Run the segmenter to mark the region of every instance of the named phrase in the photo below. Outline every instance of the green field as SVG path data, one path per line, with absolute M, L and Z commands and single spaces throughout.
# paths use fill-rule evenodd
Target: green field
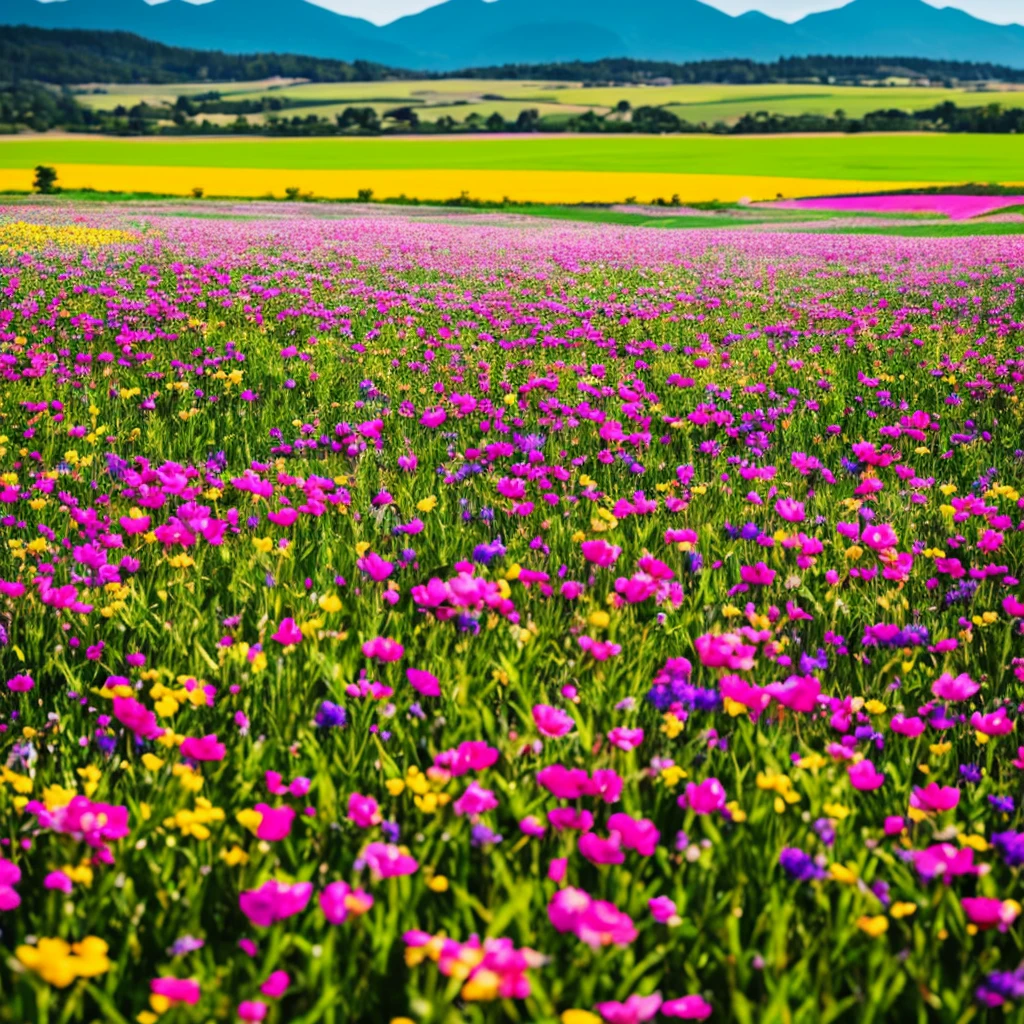
M 868 87 L 792 84 L 583 87 L 579 84 L 526 81 L 449 79 L 351 83 L 311 83 L 280 81 L 217 83 L 206 82 L 171 85 L 108 85 L 103 93 L 84 93 L 77 98 L 84 104 L 100 110 L 146 102 L 152 105 L 172 104 L 177 96 L 218 90 L 225 99 L 247 100 L 274 97 L 292 102 L 300 109 L 289 108 L 287 115 L 315 113 L 328 118 L 348 105 L 372 106 L 380 112 L 399 104 L 417 106 L 426 120 L 448 115 L 460 120 L 474 111 L 484 118 L 496 110 L 512 121 L 523 108 L 537 108 L 542 116 L 553 117 L 592 109 L 602 115 L 625 99 L 631 106 L 669 106 L 678 117 L 696 123 L 733 122 L 744 114 L 762 111 L 784 115 L 831 114 L 840 108 L 853 118 L 881 109 L 921 110 L 950 100 L 962 108 L 993 103 L 1016 107 L 1024 106 L 1024 90 L 989 91 L 901 86 Z M 331 101 L 332 106 L 304 106 Z
M 643 172 L 746 175 L 871 181 L 1024 182 L 1024 137 L 1009 135 L 970 136 L 932 134 L 775 137 L 710 137 L 706 136 L 610 137 L 551 136 L 506 138 L 328 139 L 186 139 L 125 140 L 105 138 L 57 139 L 36 136 L 13 139 L 0 146 L 0 168 L 25 169 L 40 164 L 67 164 L 317 170 L 356 169 L 424 170 L 429 169 Z

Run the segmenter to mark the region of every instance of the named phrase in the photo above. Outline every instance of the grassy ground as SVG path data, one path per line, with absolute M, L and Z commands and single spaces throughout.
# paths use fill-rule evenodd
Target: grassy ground
M 920 135 L 755 137 L 658 136 L 654 137 L 562 137 L 370 139 L 142 139 L 18 137 L 0 146 L 0 168 L 30 168 L 37 164 L 72 164 L 314 170 L 369 169 L 419 170 L 430 169 L 578 171 L 775 176 L 876 181 L 1024 181 L 1024 138 L 1018 136 Z

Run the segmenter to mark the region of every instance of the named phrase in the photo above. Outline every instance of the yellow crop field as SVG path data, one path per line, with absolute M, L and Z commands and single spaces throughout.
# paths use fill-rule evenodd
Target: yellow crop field
M 428 201 L 444 201 L 465 192 L 476 199 L 501 202 L 506 196 L 518 201 L 548 203 L 616 203 L 632 197 L 644 202 L 677 195 L 686 202 L 754 200 L 875 191 L 924 186 L 935 182 L 879 181 L 804 178 L 764 175 L 595 171 L 489 170 L 471 169 L 393 169 L 297 170 L 293 169 L 65 164 L 56 167 L 63 188 L 187 195 L 200 187 L 206 196 L 281 197 L 287 188 L 298 187 L 322 198 L 353 198 L 362 189 L 372 189 L 377 198 L 405 195 Z M 32 170 L 0 169 L 0 189 L 25 190 L 31 188 Z

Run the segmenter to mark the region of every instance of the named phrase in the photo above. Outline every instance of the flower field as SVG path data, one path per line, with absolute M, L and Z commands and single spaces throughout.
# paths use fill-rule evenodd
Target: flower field
M 1024 242 L 1014 238 L 934 239 L 697 229 L 683 232 L 501 218 L 279 216 L 275 219 L 167 215 L 134 207 L 21 206 L 0 213 L 0 1022 L 477 1024 L 675 1021 L 972 1021 L 1017 1014 L 1024 992 L 1020 894 L 1022 746 L 1015 730 L 1024 690 L 1024 459 Z

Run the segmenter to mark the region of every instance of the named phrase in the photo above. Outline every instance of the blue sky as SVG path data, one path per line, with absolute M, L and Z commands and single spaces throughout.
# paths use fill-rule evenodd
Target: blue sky
M 436 0 L 312 0 L 322 6 L 348 14 L 366 18 L 380 24 L 433 5 Z M 849 0 L 704 0 L 715 6 L 734 14 L 757 8 L 768 14 L 788 20 L 794 20 L 810 12 L 841 6 Z M 1003 23 L 1016 22 L 1024 23 L 1024 0 L 926 0 L 936 7 L 955 6 L 987 20 Z

